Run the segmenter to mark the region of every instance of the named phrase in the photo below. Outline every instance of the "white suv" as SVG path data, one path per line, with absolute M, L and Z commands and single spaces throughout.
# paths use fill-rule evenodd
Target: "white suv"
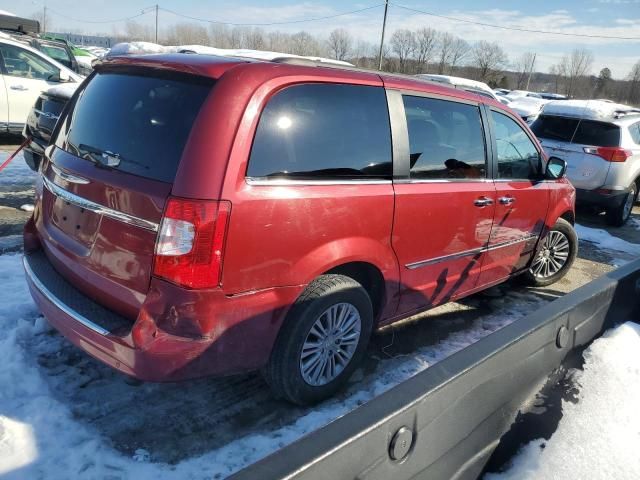
M 0 34 L 0 132 L 21 133 L 30 111 L 40 94 L 51 87 L 63 83 L 78 83 L 84 78 L 68 68 L 37 50 L 21 43 L 12 40 L 8 35 Z
M 548 155 L 563 158 L 568 164 L 567 176 L 576 189 L 578 204 L 587 204 L 601 207 L 606 210 L 608 223 L 620 227 L 629 219 L 634 203 L 637 199 L 640 182 L 640 110 L 628 106 L 597 100 L 568 100 L 566 101 L 553 101 L 545 105 L 540 115 L 531 127 Z

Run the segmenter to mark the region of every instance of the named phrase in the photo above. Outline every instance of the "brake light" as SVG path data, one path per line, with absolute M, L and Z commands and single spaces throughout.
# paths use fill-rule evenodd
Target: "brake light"
M 186 199 L 171 197 L 167 202 L 156 245 L 154 260 L 154 274 L 179 285 L 194 289 L 215 287 L 221 283 L 222 259 L 227 225 L 232 203 L 225 201 L 211 201 Z
M 597 155 L 606 160 L 610 162 L 625 162 L 628 158 L 632 156 L 632 151 L 624 149 L 620 147 L 584 147 L 584 152 L 587 153 Z

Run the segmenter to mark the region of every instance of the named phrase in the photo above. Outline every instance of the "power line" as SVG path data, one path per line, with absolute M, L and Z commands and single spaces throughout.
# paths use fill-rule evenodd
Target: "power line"
M 116 23 L 131 20 L 145 15 L 151 11 L 155 7 L 146 7 L 138 14 L 127 17 L 120 18 L 116 19 L 106 20 L 92 20 L 80 19 L 69 16 L 66 15 L 50 8 L 47 8 L 47 11 L 56 15 L 63 18 L 74 21 L 82 23 L 101 24 L 112 23 Z
M 563 32 L 529 29 L 521 27 L 513 27 L 493 24 L 453 17 L 420 10 L 393 3 L 391 3 L 392 6 L 417 13 L 444 19 L 487 27 L 500 29 L 533 33 L 567 36 L 575 37 L 607 39 L 624 40 L 640 40 L 640 37 L 623 37 L 617 36 L 597 35 L 583 34 Z
M 234 26 L 271 26 L 293 24 L 303 23 L 329 19 L 358 13 L 370 10 L 383 6 L 385 4 L 382 3 L 371 6 L 346 12 L 330 15 L 297 20 L 262 23 L 243 23 L 227 22 L 223 21 L 206 19 L 182 14 L 172 10 L 161 7 L 159 9 L 177 16 L 192 20 L 210 23 L 213 24 L 218 24 Z

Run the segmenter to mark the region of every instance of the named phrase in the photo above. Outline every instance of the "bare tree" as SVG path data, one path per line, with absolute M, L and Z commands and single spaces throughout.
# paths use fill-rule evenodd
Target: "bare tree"
M 266 42 L 264 32 L 262 29 L 256 27 L 252 28 L 248 28 L 244 29 L 243 34 L 242 46 L 249 49 L 256 50 L 264 50 L 266 46 Z
M 205 27 L 192 23 L 179 23 L 171 26 L 167 34 L 167 40 L 169 44 L 176 45 L 209 45 L 209 36 Z
M 340 29 L 335 29 L 331 32 L 327 41 L 329 51 L 332 57 L 338 60 L 345 60 L 349 54 L 352 46 L 352 39 L 349 33 L 345 29 L 339 28 Z
M 478 74 L 481 81 L 488 82 L 495 73 L 497 71 L 507 63 L 507 56 L 503 49 L 495 42 L 488 42 L 483 40 L 476 43 L 473 48 L 471 53 L 474 66 L 478 69 Z
M 376 53 L 374 45 L 366 41 L 358 40 L 354 46 L 352 56 L 352 60 L 358 67 L 373 68 L 375 67 L 375 59 Z
M 471 50 L 471 48 L 467 42 L 461 38 L 455 37 L 451 47 L 450 62 L 449 60 L 450 71 L 453 71 L 454 68 L 461 65 L 468 55 Z
M 447 32 L 444 32 L 439 34 L 437 45 L 438 51 L 438 65 L 437 74 L 444 74 L 449 63 L 451 57 L 453 45 L 455 41 L 455 37 L 451 34 Z
M 229 39 L 230 35 L 229 26 L 222 24 L 211 24 L 209 28 L 209 40 L 211 45 L 217 48 L 230 48 L 230 44 Z
M 154 41 L 155 34 L 151 26 L 141 24 L 137 22 L 133 21 L 127 21 L 124 26 L 124 36 L 127 41 Z
M 581 82 L 582 78 L 590 72 L 593 62 L 593 53 L 586 49 L 574 49 L 567 61 L 563 62 L 567 65 L 567 85 L 566 87 L 568 96 L 572 96 L 577 94 L 581 83 L 584 84 L 585 82 Z
M 514 71 L 516 74 L 516 89 L 524 89 L 528 82 L 528 80 L 535 68 L 536 54 L 533 52 L 525 52 L 517 59 L 514 65 Z
M 279 31 L 269 31 L 266 36 L 266 45 L 268 50 L 279 52 L 285 52 L 288 50 L 288 46 L 290 35 Z
M 401 29 L 394 32 L 390 40 L 391 51 L 398 57 L 398 70 L 403 73 L 407 72 L 408 68 L 408 60 L 412 57 L 416 50 L 416 41 L 414 33 L 407 29 Z
M 417 73 L 423 73 L 428 71 L 428 67 L 435 57 L 437 43 L 438 33 L 435 29 L 423 27 L 419 29 L 415 32 L 416 52 Z
M 631 70 L 627 78 L 629 82 L 629 87 L 627 97 L 629 103 L 636 104 L 640 103 L 640 59 L 634 65 Z
M 290 37 L 290 53 L 297 55 L 321 55 L 321 50 L 318 41 L 307 32 L 301 31 Z

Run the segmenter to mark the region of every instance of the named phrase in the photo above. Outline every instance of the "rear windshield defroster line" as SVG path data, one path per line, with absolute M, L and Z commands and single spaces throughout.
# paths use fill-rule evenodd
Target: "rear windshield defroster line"
M 98 166 L 112 169 L 151 179 L 170 183 L 174 181 L 182 153 L 195 120 L 215 81 L 193 76 L 157 73 L 149 70 L 120 72 L 107 70 L 94 75 L 76 100 L 66 125 L 66 137 L 65 148 L 69 153 L 93 162 Z

